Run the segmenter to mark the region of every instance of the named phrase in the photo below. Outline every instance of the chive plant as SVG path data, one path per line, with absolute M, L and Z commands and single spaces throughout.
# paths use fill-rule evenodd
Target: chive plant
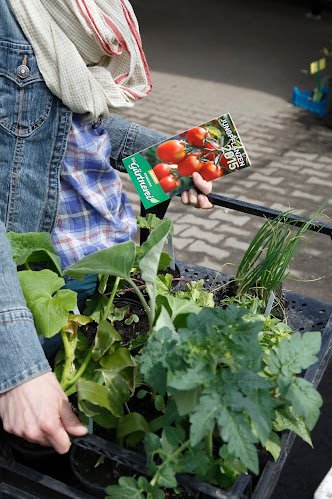
M 247 292 L 253 292 L 263 300 L 266 307 L 271 292 L 277 292 L 281 285 L 283 280 L 288 277 L 291 269 L 290 265 L 294 258 L 322 228 L 318 228 L 316 232 L 309 238 L 305 237 L 306 232 L 313 227 L 316 223 L 318 216 L 322 214 L 321 210 L 327 202 L 327 200 L 311 218 L 305 217 L 298 220 L 290 220 L 289 216 L 290 211 L 283 212 L 273 220 L 267 220 L 253 239 L 246 252 L 238 268 L 235 279 L 237 287 L 237 295 L 240 296 Z M 300 223 L 296 231 L 294 226 Z

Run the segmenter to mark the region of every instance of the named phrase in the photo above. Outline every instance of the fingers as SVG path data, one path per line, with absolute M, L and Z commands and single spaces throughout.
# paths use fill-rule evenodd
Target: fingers
M 63 454 L 69 450 L 71 443 L 68 433 L 77 436 L 82 436 L 87 433 L 87 429 L 79 421 L 72 411 L 68 400 L 56 378 L 53 373 L 48 372 L 44 374 L 24 383 L 0 396 L 0 416 L 2 419 L 4 428 L 7 432 L 12 433 L 27 440 L 47 446 L 52 446 L 58 453 Z
M 206 209 L 210 209 L 214 207 L 213 206 L 210 202 L 208 198 L 203 194 L 198 194 L 196 190 L 194 189 L 190 189 L 189 191 L 185 191 L 181 193 L 181 199 L 182 203 L 186 205 L 190 205 L 196 208 Z
M 87 434 L 88 430 L 80 421 L 73 412 L 69 404 L 70 403 L 64 403 L 61 412 L 61 421 L 66 432 L 71 435 L 76 436 L 82 436 Z
M 203 179 L 201 175 L 197 172 L 194 172 L 192 175 L 193 180 L 195 185 L 203 194 L 207 195 L 211 193 L 212 189 L 212 185 L 211 181 L 207 181 Z
M 212 186 L 211 182 L 205 181 L 198 172 L 194 172 L 192 176 L 195 185 L 201 192 L 199 195 L 195 189 L 188 190 L 181 193 L 181 199 L 182 203 L 186 205 L 190 205 L 196 208 L 209 209 L 213 208 L 212 204 L 209 200 L 206 195 L 211 194 Z

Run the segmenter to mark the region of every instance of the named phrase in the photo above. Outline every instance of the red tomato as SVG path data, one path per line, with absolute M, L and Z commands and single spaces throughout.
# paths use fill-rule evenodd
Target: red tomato
M 205 128 L 201 127 L 195 127 L 187 131 L 187 141 L 191 144 L 195 146 L 203 146 L 204 139 L 205 139 L 207 135 L 207 131 Z
M 171 163 L 177 163 L 181 161 L 185 156 L 184 150 L 185 146 L 181 141 L 177 140 L 170 140 L 165 142 L 158 146 L 157 150 L 157 154 L 159 158 L 163 161 Z
M 167 193 L 172 191 L 177 187 L 179 186 L 180 182 L 180 180 L 175 177 L 173 176 L 175 175 L 168 175 L 166 176 L 161 178 L 159 183 L 163 190 L 163 191 Z
M 159 179 L 170 174 L 173 165 L 171 165 L 167 163 L 159 163 L 153 167 L 153 170 L 157 177 Z
M 224 155 L 222 155 L 219 161 L 219 166 L 220 166 L 227 169 L 229 171 L 233 171 L 239 166 L 237 162 L 234 162 L 234 161 L 233 157 L 231 160 L 226 158 Z
M 228 161 L 225 157 L 223 153 L 219 161 L 219 165 L 222 167 L 228 168 L 229 164 L 228 166 Z
M 222 169 L 215 165 L 213 161 L 209 161 L 205 163 L 204 162 L 202 167 L 199 172 L 203 179 L 207 181 L 213 180 L 222 176 L 224 174 L 223 173 Z
M 178 170 L 177 170 L 180 175 L 187 176 L 191 176 L 193 172 L 199 171 L 201 168 L 203 164 L 199 161 L 200 153 L 191 153 L 193 154 L 186 155 L 186 156 L 182 161 L 178 163 Z
M 218 142 L 214 141 L 210 142 L 212 143 L 208 142 L 204 145 L 204 149 L 202 153 L 202 158 L 203 156 L 205 160 L 213 161 L 220 152 L 221 151 L 221 147 Z M 213 151 L 210 154 L 209 151 Z

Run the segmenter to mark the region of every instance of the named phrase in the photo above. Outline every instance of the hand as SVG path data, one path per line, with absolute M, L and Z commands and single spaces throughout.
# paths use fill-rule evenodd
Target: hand
M 5 431 L 12 433 L 29 441 L 46 446 L 52 446 L 60 454 L 65 454 L 69 449 L 71 444 L 69 434 L 76 436 L 84 436 L 88 431 L 81 423 L 71 410 L 69 402 L 55 376 L 52 372 L 47 372 L 16 387 L 0 395 L 0 415 Z
M 185 191 L 181 193 L 181 200 L 183 204 L 187 205 L 191 205 L 196 208 L 209 209 L 213 208 L 213 206 L 208 199 L 206 195 L 210 194 L 212 190 L 212 186 L 211 182 L 204 180 L 198 172 L 193 172 L 192 177 L 195 185 L 201 192 L 199 195 L 195 189 L 190 189 L 189 191 Z

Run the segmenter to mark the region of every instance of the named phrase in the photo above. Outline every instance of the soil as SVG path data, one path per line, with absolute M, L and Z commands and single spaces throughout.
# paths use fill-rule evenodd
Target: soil
M 86 488 L 91 490 L 91 485 L 96 486 L 96 494 L 98 490 L 102 497 L 103 490 L 108 486 L 118 484 L 119 477 L 126 476 L 137 478 L 137 473 L 131 468 L 106 458 L 100 460 L 100 456 L 95 452 L 76 446 L 72 455 L 72 465 L 75 470 L 75 474 L 88 483 L 85 484 Z M 194 495 L 187 493 L 175 493 L 174 491 L 163 489 L 165 494 L 165 498 L 175 497 L 179 499 L 194 497 Z
M 122 299 L 115 299 L 114 304 L 119 308 L 128 305 L 129 306 L 129 310 L 124 319 L 130 318 L 134 314 L 138 315 L 139 320 L 137 323 L 133 322 L 129 325 L 125 324 L 125 320 L 119 321 L 114 321 L 114 327 L 121 336 L 123 340 L 122 346 L 129 347 L 130 340 L 137 338 L 138 336 L 146 333 L 149 328 L 149 323 L 147 315 L 142 306 L 139 302 L 131 299 Z M 97 325 L 96 323 L 90 323 L 80 327 L 81 332 L 85 335 L 88 340 L 89 345 L 91 345 L 94 339 L 96 333 Z

